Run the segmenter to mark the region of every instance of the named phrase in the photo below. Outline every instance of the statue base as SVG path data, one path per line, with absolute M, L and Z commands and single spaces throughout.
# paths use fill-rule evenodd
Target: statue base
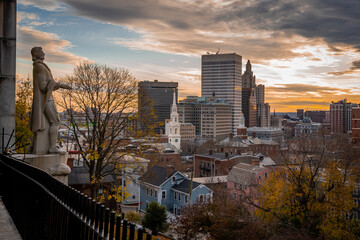
M 38 168 L 48 173 L 54 177 L 55 178 L 67 185 L 68 183 L 68 175 L 69 175 L 71 171 L 70 167 L 65 163 L 67 163 L 68 153 L 64 153 L 66 154 L 42 154 L 44 155 L 36 154 L 29 154 L 25 155 L 25 158 L 23 159 L 24 155 L 18 154 L 12 155 L 12 157 L 16 158 L 21 159 L 33 166 Z

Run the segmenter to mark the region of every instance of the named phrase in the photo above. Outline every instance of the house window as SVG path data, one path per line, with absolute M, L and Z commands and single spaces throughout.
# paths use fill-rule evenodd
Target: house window
M 237 185 L 238 184 L 234 183 L 234 189 L 236 189 Z
M 199 202 L 202 203 L 204 202 L 204 196 L 205 195 L 201 194 L 199 196 Z
M 178 205 L 174 204 L 174 215 L 177 215 L 177 210 L 178 212 L 177 206 Z
M 149 195 L 149 188 L 146 188 L 146 195 Z
M 162 191 L 162 199 L 165 199 L 166 197 L 166 191 L 164 191 L 166 190 Z
M 176 177 L 174 175 L 172 178 L 172 182 L 175 183 L 176 181 Z
M 174 200 L 178 199 L 177 198 L 177 192 L 174 192 Z
M 258 177 L 259 181 L 261 178 L 260 174 Z
M 135 199 L 137 197 L 134 195 L 132 195 L 132 199 Z
M 188 203 L 188 196 L 186 195 L 184 196 L 185 200 L 184 198 L 185 203 Z
M 181 195 L 183 194 L 178 193 L 178 200 L 181 201 Z
M 211 199 L 211 194 L 209 193 L 207 194 L 206 195 L 206 202 L 209 203 L 210 203 Z
M 150 194 L 150 196 L 153 196 L 153 189 L 151 189 Z
M 233 195 L 234 199 L 238 198 L 237 197 L 237 192 L 235 191 Z
M 157 190 L 154 190 L 154 197 L 157 197 Z
M 126 187 L 126 179 L 124 179 L 123 182 L 123 186 Z
M 266 171 L 264 174 L 265 178 L 269 177 L 268 176 L 268 173 Z

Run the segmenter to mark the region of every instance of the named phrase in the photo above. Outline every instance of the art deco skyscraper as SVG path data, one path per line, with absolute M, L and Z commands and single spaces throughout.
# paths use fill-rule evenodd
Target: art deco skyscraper
M 225 100 L 232 106 L 232 130 L 234 134 L 236 134 L 236 130 L 239 123 L 240 115 L 242 111 L 242 93 L 241 89 L 242 85 L 242 57 L 234 52 L 230 54 L 214 54 L 202 55 L 202 76 L 201 80 L 202 86 L 202 96 L 210 98 L 214 97 Z
M 245 119 L 245 126 L 248 127 L 252 127 L 256 126 L 256 100 L 255 89 L 256 85 L 255 84 L 256 78 L 253 74 L 252 70 L 251 69 L 251 64 L 249 59 L 246 65 L 246 70 L 242 76 L 242 111 L 244 115 Z

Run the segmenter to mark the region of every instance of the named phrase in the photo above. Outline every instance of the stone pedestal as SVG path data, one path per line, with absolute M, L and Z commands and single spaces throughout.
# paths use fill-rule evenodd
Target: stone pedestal
M 71 171 L 70 167 L 66 164 L 67 162 L 68 155 L 67 153 L 65 154 L 46 154 L 42 155 L 36 154 L 27 154 L 25 157 L 24 161 L 35 167 L 39 168 L 53 176 L 55 178 L 67 185 L 68 183 L 68 175 L 69 175 Z M 23 159 L 23 155 L 19 155 L 17 156 Z M 16 155 L 13 155 L 13 157 L 17 157 Z

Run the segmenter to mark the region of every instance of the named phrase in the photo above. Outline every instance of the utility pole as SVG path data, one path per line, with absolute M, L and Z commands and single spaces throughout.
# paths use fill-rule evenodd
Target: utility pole
M 15 88 L 16 84 L 15 80 L 16 66 L 16 0 L 0 0 L 0 132 L 4 129 L 5 133 L 4 138 L 0 137 L 0 146 L 5 145 L 9 142 L 11 146 L 14 142 L 14 138 L 9 140 L 10 134 L 15 128 Z

